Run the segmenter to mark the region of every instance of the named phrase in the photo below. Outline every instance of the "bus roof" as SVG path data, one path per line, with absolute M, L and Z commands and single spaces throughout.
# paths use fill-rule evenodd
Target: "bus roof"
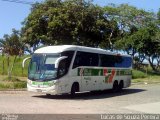
M 113 55 L 117 55 L 117 54 L 110 52 L 107 51 L 103 49 L 99 48 L 95 48 L 82 46 L 72 45 L 58 45 L 56 46 L 48 46 L 37 49 L 34 53 L 60 53 L 64 51 L 80 51 L 93 53 L 106 54 Z M 129 58 L 129 55 L 121 55 L 124 56 L 128 56 Z M 119 53 L 118 55 L 120 55 Z

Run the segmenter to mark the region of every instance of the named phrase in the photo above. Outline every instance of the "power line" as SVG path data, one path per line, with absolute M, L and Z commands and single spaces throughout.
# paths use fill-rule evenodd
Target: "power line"
M 20 0 L 2 0 L 0 1 L 10 2 L 23 4 L 33 5 L 34 3 L 33 2 L 29 2 L 22 0 L 24 1 Z

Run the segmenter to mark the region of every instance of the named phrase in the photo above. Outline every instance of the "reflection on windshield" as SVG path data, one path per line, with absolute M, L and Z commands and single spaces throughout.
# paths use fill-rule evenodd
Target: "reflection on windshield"
M 43 54 L 34 54 L 32 57 L 31 62 L 29 68 L 29 79 L 34 80 L 39 80 L 43 81 L 45 80 L 56 79 L 57 75 L 57 69 L 55 67 L 55 61 L 58 59 L 59 55 L 60 54 L 53 54 L 49 55 Z

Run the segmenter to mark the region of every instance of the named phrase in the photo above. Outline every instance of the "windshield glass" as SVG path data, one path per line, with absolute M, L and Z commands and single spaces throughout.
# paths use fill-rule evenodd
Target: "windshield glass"
M 29 73 L 28 71 L 29 76 L 28 74 L 29 79 L 34 80 L 38 80 L 42 81 L 49 80 L 53 79 L 52 80 L 57 78 L 57 69 L 55 67 L 55 62 L 60 56 L 60 54 L 34 54 L 32 57 L 29 68 Z

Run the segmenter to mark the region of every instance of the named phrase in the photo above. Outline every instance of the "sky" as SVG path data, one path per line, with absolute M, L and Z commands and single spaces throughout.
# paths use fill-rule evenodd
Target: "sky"
M 27 4 L 22 4 L 18 3 L 8 2 L 4 0 L 0 0 L 0 38 L 3 38 L 4 34 L 11 34 L 13 28 L 17 29 L 19 31 L 22 26 L 22 24 L 21 24 L 28 15 L 30 12 L 31 5 Z M 126 3 L 130 5 L 134 6 L 140 9 L 145 9 L 143 10 L 157 12 L 159 10 L 160 6 L 160 0 L 94 0 L 94 3 L 101 6 L 105 6 L 111 3 L 117 4 L 117 5 Z M 34 2 L 38 1 L 39 2 L 44 1 L 42 0 L 19 0 L 20 1 Z M 13 0 L 9 0 L 12 1 L 14 1 Z M 15 1 L 19 1 L 17 0 L 15 0 Z

